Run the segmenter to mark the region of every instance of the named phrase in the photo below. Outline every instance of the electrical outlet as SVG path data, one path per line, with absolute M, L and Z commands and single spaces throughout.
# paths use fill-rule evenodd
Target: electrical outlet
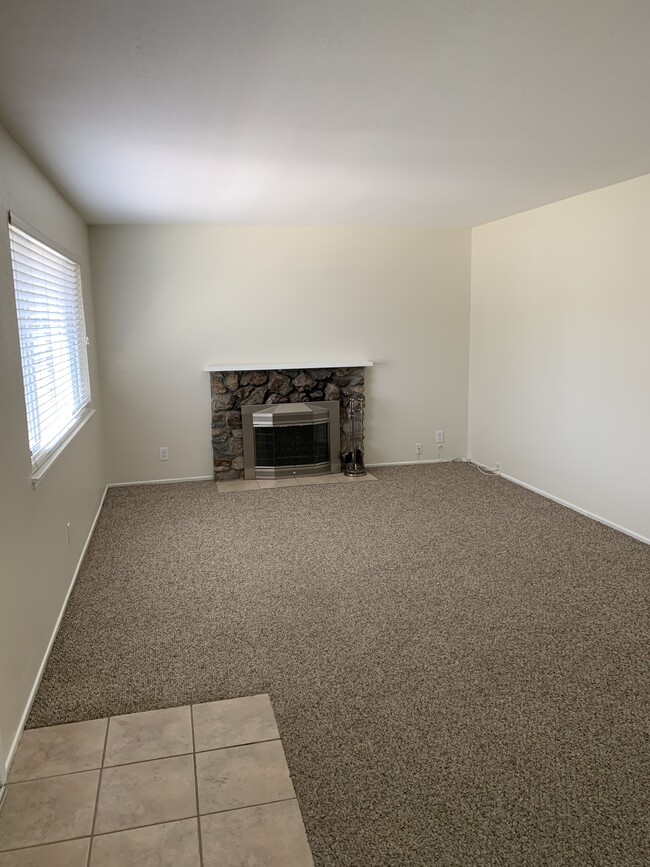
M 167 447 L 161 447 L 159 451 L 160 453 L 160 458 L 159 456 L 160 461 L 165 461 L 169 460 L 169 448 Z
M 436 443 L 439 444 L 443 444 L 444 442 L 444 431 L 442 430 L 437 430 L 435 435 L 436 437 Z
M 415 446 L 415 453 L 417 457 L 421 456 L 423 452 L 423 444 L 421 443 L 416 443 Z

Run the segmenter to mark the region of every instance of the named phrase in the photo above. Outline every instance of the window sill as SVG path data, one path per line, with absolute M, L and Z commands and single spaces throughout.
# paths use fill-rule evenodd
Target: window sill
M 95 413 L 95 409 L 91 406 L 86 413 L 80 418 L 73 428 L 69 431 L 56 448 L 48 457 L 46 461 L 37 470 L 32 473 L 31 479 L 32 487 L 36 488 L 42 479 L 63 452 L 67 446 Z

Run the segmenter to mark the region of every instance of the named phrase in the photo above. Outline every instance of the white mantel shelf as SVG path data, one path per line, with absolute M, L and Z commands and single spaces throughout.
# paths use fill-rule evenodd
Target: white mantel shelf
M 250 371 L 261 370 L 318 369 L 327 369 L 361 367 L 372 367 L 374 362 L 365 360 L 349 361 L 327 363 L 301 362 L 279 362 L 275 364 L 262 363 L 252 364 L 217 364 L 204 367 L 204 372 Z

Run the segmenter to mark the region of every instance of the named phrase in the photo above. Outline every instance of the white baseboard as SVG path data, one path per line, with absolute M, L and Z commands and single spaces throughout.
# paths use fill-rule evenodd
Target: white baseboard
M 625 534 L 645 544 L 650 545 L 650 538 L 624 527 L 548 492 L 507 474 L 499 471 L 494 467 L 469 459 L 461 459 L 465 462 L 470 462 L 487 471 L 494 473 L 496 477 L 500 477 L 531 491 L 600 523 Z M 439 460 L 407 461 L 401 462 L 377 463 L 365 464 L 368 468 L 372 467 L 393 466 L 414 465 L 420 463 L 444 463 L 450 461 L 441 459 Z
M 498 475 L 505 479 L 555 502 L 589 518 L 627 535 L 643 543 L 650 545 L 650 538 L 646 537 L 627 528 L 613 522 L 543 490 L 502 472 Z
M 8 763 L 6 762 L 3 743 L 1 733 L 0 736 L 0 809 L 1 809 L 4 797 L 6 793 L 6 788 L 5 784 L 7 780 L 8 770 Z
M 211 481 L 215 478 L 212 474 L 202 476 L 179 478 L 135 481 L 112 483 L 108 484 L 108 488 L 132 486 L 174 483 L 201 481 Z
M 104 489 L 99 506 L 90 528 L 67 592 L 61 608 L 45 653 L 44 657 L 40 666 L 25 709 L 18 728 L 5 760 L 4 778 L 6 782 L 11 764 L 23 732 L 51 652 L 55 641 L 71 594 L 74 587 L 85 555 L 106 497 L 108 485 Z

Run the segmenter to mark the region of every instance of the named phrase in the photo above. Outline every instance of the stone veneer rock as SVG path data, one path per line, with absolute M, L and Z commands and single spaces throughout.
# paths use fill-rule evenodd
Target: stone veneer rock
M 341 400 L 341 447 L 345 444 L 349 431 L 348 427 L 347 408 L 351 396 L 364 393 L 364 367 L 284 370 L 268 370 L 211 372 L 212 438 L 215 481 L 233 480 L 244 477 L 242 423 L 241 406 L 247 404 L 267 404 L 329 400 Z

